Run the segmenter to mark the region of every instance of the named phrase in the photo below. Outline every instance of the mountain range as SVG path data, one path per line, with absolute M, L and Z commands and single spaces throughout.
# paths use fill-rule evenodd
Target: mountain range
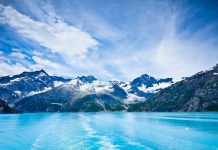
M 56 76 L 52 76 L 48 74 L 43 70 L 31 72 L 24 72 L 18 75 L 0 77 L 0 112 L 8 112 L 3 108 L 10 108 L 9 112 L 78 112 L 115 111 L 218 111 L 218 64 L 210 70 L 200 72 L 190 77 L 185 78 L 178 82 L 174 83 L 172 78 L 157 79 L 146 74 L 140 76 L 129 82 L 115 81 L 103 81 L 99 80 L 93 76 L 82 76 L 71 79 L 68 79 Z

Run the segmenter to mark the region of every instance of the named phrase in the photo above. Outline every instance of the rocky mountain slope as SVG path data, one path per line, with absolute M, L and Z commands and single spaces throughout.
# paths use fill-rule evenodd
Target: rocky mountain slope
M 0 114 L 14 113 L 18 112 L 13 108 L 8 105 L 5 101 L 1 100 L 0 101 Z
M 185 79 L 170 86 L 164 89 L 163 89 L 155 95 L 150 99 L 144 102 L 136 104 L 129 106 L 128 111 L 218 111 L 218 65 L 217 65 L 210 70 L 200 72 L 190 77 L 185 78 Z
M 0 77 L 0 99 L 1 99 L 8 102 L 8 103 L 12 104 L 16 101 L 23 98 L 23 97 L 30 96 L 35 94 L 44 92 L 49 90 L 61 84 L 69 81 L 71 79 L 65 79 L 61 77 L 53 76 L 48 75 L 44 70 L 39 70 L 41 71 L 29 72 L 24 72 L 18 75 L 15 75 L 11 77 L 9 76 Z
M 75 78 L 77 79 L 72 80 L 53 89 L 46 92 L 26 97 L 15 103 L 16 108 L 25 112 L 53 112 L 60 111 L 64 112 L 69 111 L 73 112 L 78 111 L 96 111 L 109 110 L 113 111 L 118 110 L 124 110 L 124 104 L 123 102 L 126 97 L 125 91 L 117 85 L 109 82 L 105 82 L 94 80 L 96 81 L 90 81 L 87 85 L 87 80 L 80 80 L 80 78 Z M 89 79 L 89 76 L 86 78 Z

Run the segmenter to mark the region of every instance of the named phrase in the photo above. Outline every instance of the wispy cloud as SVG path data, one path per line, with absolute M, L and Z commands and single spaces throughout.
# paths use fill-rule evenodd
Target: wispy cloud
M 4 56 L 4 53 L 0 51 L 0 66 L 1 70 L 0 72 L 0 76 L 12 75 L 23 72 L 23 71 L 27 71 L 30 70 L 22 65 L 23 64 L 17 63 L 13 63 L 11 60 Z
M 93 39 L 91 35 L 85 32 L 83 32 L 73 26 L 71 26 L 66 23 L 62 21 L 57 19 L 53 22 L 49 24 L 46 24 L 42 22 L 36 21 L 27 16 L 24 15 L 20 13 L 11 7 L 10 6 L 6 6 L 0 5 L 1 15 L 2 20 L 9 25 L 14 28 L 21 34 L 26 37 L 37 42 L 41 45 L 46 47 L 50 49 L 55 53 L 59 53 L 60 55 L 67 56 L 81 56 L 85 54 L 89 49 L 94 47 L 99 43 L 94 39 Z
M 150 0 L 146 1 L 140 0 L 136 1 L 132 0 L 124 1 L 111 1 L 103 2 L 99 0 L 93 1 L 33 1 L 24 1 L 22 6 L 17 3 L 0 4 L 0 16 L 1 24 L 8 25 L 23 38 L 37 43 L 42 46 L 36 48 L 34 44 L 32 51 L 26 49 L 25 53 L 13 51 L 3 55 L 12 62 L 3 61 L 9 66 L 18 65 L 22 68 L 27 70 L 44 69 L 52 74 L 68 76 L 72 76 L 92 74 L 103 79 L 109 79 L 130 80 L 142 74 L 146 73 L 158 77 L 172 77 L 178 79 L 184 76 L 189 76 L 201 70 L 211 67 L 217 63 L 218 53 L 217 49 L 218 45 L 217 34 L 218 21 L 215 17 L 217 13 L 212 7 L 205 4 L 192 2 L 180 1 L 173 3 L 169 0 L 159 1 Z
M 13 52 L 9 55 L 15 58 L 23 59 L 26 58 L 26 55 L 22 54 L 24 53 L 17 52 Z

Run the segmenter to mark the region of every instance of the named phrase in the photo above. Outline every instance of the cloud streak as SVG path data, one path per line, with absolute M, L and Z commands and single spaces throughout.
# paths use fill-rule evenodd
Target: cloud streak
M 16 74 L 21 73 L 24 71 L 28 71 L 29 69 L 25 67 L 21 64 L 19 63 L 15 63 L 11 62 L 11 60 L 5 57 L 3 52 L 0 51 L 0 66 L 1 70 L 0 72 L 0 76 L 12 75 Z
M 102 79 L 115 79 L 128 81 L 145 73 L 158 77 L 172 77 L 177 80 L 185 76 L 189 76 L 197 72 L 211 67 L 217 63 L 218 53 L 218 41 L 217 34 L 218 20 L 213 16 L 218 14 L 211 6 L 204 4 L 204 0 L 200 3 L 181 1 L 173 3 L 167 0 L 161 1 L 154 1 L 150 0 L 146 1 L 140 0 L 137 1 L 129 0 L 127 4 L 125 0 L 117 1 L 108 1 L 103 3 L 99 0 L 91 1 L 48 1 L 38 2 L 29 0 L 28 2 L 23 1 L 24 5 L 21 6 L 17 3 L 0 4 L 0 15 L 1 25 L 7 25 L 17 33 L 24 39 L 28 39 L 41 45 L 31 50 L 24 49 L 25 53 L 12 51 L 7 52 L 3 49 L 7 57 L 11 62 L 3 61 L 9 65 L 20 65 L 26 70 L 45 69 L 49 73 L 57 75 L 74 76 L 92 74 Z M 12 43 L 11 48 L 15 47 Z
M 39 43 L 39 44 L 48 48 L 52 50 L 52 52 L 57 53 L 64 56 L 64 57 L 69 56 L 83 56 L 90 49 L 96 46 L 97 46 L 98 42 L 94 39 L 93 39 L 91 35 L 85 32 L 81 31 L 73 26 L 71 26 L 62 21 L 57 19 L 53 22 L 49 24 L 33 20 L 31 18 L 20 13 L 11 7 L 10 6 L 6 6 L 0 5 L 1 15 L 1 20 L 15 29 L 23 36 L 28 38 Z

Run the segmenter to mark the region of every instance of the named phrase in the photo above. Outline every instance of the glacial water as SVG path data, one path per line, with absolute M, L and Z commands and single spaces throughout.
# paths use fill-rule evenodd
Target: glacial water
M 104 150 L 111 149 L 134 150 L 148 149 L 167 150 L 165 149 L 186 150 L 190 149 L 203 150 L 212 150 L 218 149 L 218 113 L 38 113 L 34 114 L 12 114 L 0 115 L 0 149 L 3 150 L 66 150 L 96 150 L 100 149 Z

